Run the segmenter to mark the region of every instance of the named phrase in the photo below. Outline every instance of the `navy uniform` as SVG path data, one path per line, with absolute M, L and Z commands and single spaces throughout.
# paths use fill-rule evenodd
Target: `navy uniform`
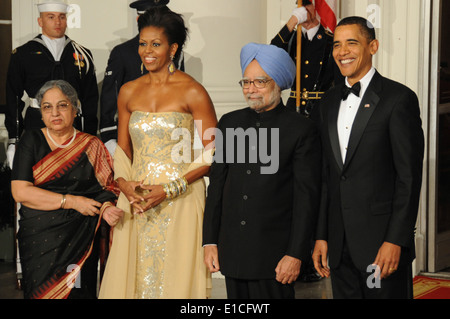
M 105 74 L 100 100 L 100 132 L 102 140 L 106 145 L 112 154 L 114 152 L 117 136 L 117 100 L 118 94 L 122 85 L 133 80 L 149 72 L 143 66 L 141 59 L 138 53 L 139 43 L 139 34 L 137 36 L 113 48 L 111 52 Z M 141 0 L 130 3 L 130 7 L 136 9 L 139 14 L 152 7 L 167 5 L 170 0 Z M 179 63 L 179 69 L 184 70 L 183 62 Z
M 100 99 L 100 132 L 101 138 L 104 143 L 112 139 L 117 139 L 117 96 L 122 85 L 139 77 L 147 73 L 147 69 L 143 68 L 141 60 L 138 54 L 139 36 L 136 37 L 115 47 L 111 52 L 105 74 Z
M 65 41 L 65 46 L 59 61 L 56 61 L 43 40 L 41 34 L 32 40 L 14 50 L 12 54 L 8 70 L 6 89 L 7 104 L 5 116 L 5 125 L 8 131 L 10 144 L 19 139 L 24 129 L 40 128 L 44 127 L 40 111 L 40 107 L 34 99 L 35 95 L 45 82 L 50 80 L 63 79 L 72 85 L 77 92 L 81 103 L 82 118 L 78 117 L 74 124 L 75 128 L 96 136 L 98 122 L 97 118 L 98 100 L 98 89 L 93 60 L 91 52 L 66 36 Z M 30 104 L 26 111 L 25 117 L 21 116 L 26 103 L 21 100 L 25 92 L 30 99 Z
M 309 117 L 313 111 L 315 104 L 316 106 L 324 94 L 333 84 L 342 82 L 343 78 L 332 56 L 333 40 L 333 34 L 328 31 L 320 24 L 317 32 L 312 40 L 308 39 L 305 34 L 302 34 L 301 79 L 301 90 L 302 94 L 301 98 L 300 113 Z M 294 61 L 297 62 L 297 30 L 289 31 L 288 27 L 285 25 L 270 43 L 286 50 Z M 286 104 L 288 108 L 296 109 L 296 100 L 297 96 L 296 87 L 296 80 L 292 87 L 289 99 Z M 309 1 L 304 1 L 304 5 L 311 4 Z
M 301 71 L 301 92 L 300 108 L 299 112 L 317 122 L 318 118 L 318 105 L 325 92 L 329 89 L 336 83 L 343 83 L 344 79 L 332 56 L 333 42 L 333 34 L 326 30 L 320 23 L 316 28 L 317 32 L 313 35 L 307 35 L 308 31 L 303 28 L 302 40 Z M 287 51 L 295 63 L 297 63 L 297 30 L 290 31 L 286 24 L 270 43 Z M 299 280 L 307 282 L 315 281 L 322 279 L 315 271 L 311 256 L 310 255 L 303 260 Z M 293 110 L 297 110 L 297 78 L 292 86 L 289 98 L 286 104 L 287 107 Z M 311 5 L 311 1 L 303 0 L 303 6 Z M 311 237 L 311 253 L 315 243 Z M 309 33 L 315 33 L 312 27 Z

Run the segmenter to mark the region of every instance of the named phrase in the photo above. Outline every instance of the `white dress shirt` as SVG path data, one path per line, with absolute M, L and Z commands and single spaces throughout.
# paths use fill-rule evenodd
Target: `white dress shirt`
M 364 95 L 376 71 L 373 66 L 370 71 L 360 80 L 361 87 L 360 96 L 358 97 L 351 93 L 348 97 L 346 101 L 341 101 L 337 124 L 340 147 L 343 163 L 345 163 L 348 145 L 354 121 Z M 346 77 L 345 84 L 349 87 L 351 87 Z

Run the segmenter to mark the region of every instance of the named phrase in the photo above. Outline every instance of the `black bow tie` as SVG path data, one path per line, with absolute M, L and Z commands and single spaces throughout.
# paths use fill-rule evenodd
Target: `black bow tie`
M 350 88 L 346 85 L 342 88 L 342 100 L 345 101 L 346 101 L 350 93 L 352 93 L 357 96 L 359 97 L 361 88 L 361 86 L 360 82 L 358 82 L 355 84 Z

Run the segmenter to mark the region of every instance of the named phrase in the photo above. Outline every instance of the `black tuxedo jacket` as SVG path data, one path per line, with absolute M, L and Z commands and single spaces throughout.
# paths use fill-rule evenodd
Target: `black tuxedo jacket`
M 342 85 L 335 87 L 327 93 L 320 106 L 320 121 L 324 160 L 322 198 L 316 238 L 328 241 L 330 268 L 338 267 L 345 239 L 352 259 L 360 271 L 366 271 L 368 266 L 374 262 L 379 249 L 385 241 L 402 246 L 402 255 L 401 262 L 411 262 L 415 257 L 414 233 L 421 187 L 424 150 L 424 137 L 421 125 L 419 104 L 416 94 L 403 85 L 382 77 L 377 71 L 363 97 L 354 122 L 348 147 L 345 163 L 342 162 L 337 127 L 337 122 L 340 106 Z
M 275 269 L 279 261 L 286 255 L 302 259 L 308 256 L 319 205 L 321 169 L 320 139 L 315 123 L 281 105 L 272 110 L 259 114 L 248 108 L 226 114 L 219 121 L 218 128 L 224 137 L 221 143 L 216 135 L 216 151 L 210 174 L 210 182 L 205 210 L 203 232 L 203 244 L 218 244 L 220 266 L 222 274 L 229 277 L 252 280 L 275 278 Z M 273 174 L 262 174 L 260 169 L 270 167 L 264 157 L 264 153 L 279 157 L 277 171 Z M 239 146 L 237 140 L 232 144 L 230 134 L 236 127 L 248 133 L 245 143 Z M 259 154 L 256 161 L 249 160 L 255 150 Z M 245 149 L 245 161 L 239 162 L 239 157 Z M 279 134 L 278 138 L 271 131 L 272 127 L 278 129 Z M 257 140 L 251 136 L 256 131 Z M 264 138 L 265 130 L 268 138 Z M 267 146 L 268 151 L 263 149 Z

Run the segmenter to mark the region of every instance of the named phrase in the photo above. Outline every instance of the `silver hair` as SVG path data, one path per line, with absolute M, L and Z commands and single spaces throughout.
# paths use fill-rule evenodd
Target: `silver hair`
M 75 89 L 67 82 L 63 80 L 52 80 L 45 83 L 40 89 L 37 93 L 35 97 L 39 105 L 41 105 L 44 96 L 46 92 L 53 88 L 57 88 L 67 97 L 73 108 L 78 114 L 80 111 L 81 104 L 78 98 L 78 95 Z

